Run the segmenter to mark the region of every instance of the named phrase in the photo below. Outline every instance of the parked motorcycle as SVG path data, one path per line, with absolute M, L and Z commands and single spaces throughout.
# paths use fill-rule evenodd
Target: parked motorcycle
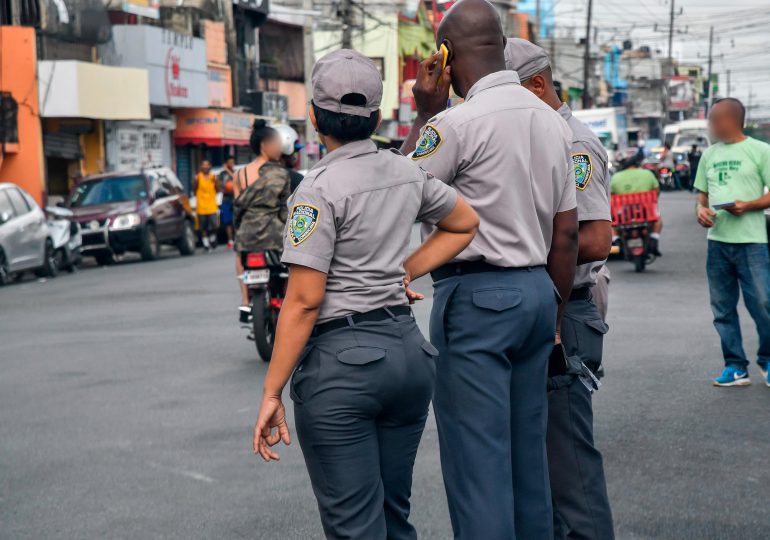
M 45 207 L 46 222 L 53 245 L 56 270 L 66 270 L 73 273 L 82 263 L 82 237 L 80 225 L 73 219 L 74 213 L 66 208 L 56 207 Z
M 279 313 L 285 296 L 288 279 L 288 269 L 280 261 L 280 255 L 274 251 L 261 251 L 241 254 L 244 271 L 240 278 L 247 287 L 249 292 L 249 312 L 241 311 L 241 323 L 251 331 L 249 338 L 254 340 L 258 352 L 263 361 L 269 362 L 271 358 Z
M 677 188 L 676 180 L 674 176 L 674 171 L 670 168 L 666 166 L 661 166 L 658 170 L 658 179 L 662 190 L 673 190 Z

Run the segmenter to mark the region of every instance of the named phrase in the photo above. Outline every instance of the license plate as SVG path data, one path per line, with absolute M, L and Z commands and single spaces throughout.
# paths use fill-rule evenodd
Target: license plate
M 243 283 L 246 285 L 264 284 L 269 282 L 270 276 L 270 269 L 260 269 L 258 270 L 250 270 L 244 271 L 242 278 Z
M 630 248 L 636 248 L 643 247 L 643 239 L 641 238 L 631 238 L 627 240 L 627 246 Z

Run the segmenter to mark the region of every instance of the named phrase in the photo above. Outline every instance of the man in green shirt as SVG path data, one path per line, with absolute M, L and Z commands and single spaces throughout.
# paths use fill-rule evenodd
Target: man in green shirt
M 768 239 L 763 210 L 770 207 L 770 194 L 764 194 L 765 188 L 770 186 L 770 146 L 743 134 L 745 110 L 741 102 L 732 97 L 716 101 L 709 118 L 709 124 L 713 137 L 720 142 L 708 148 L 700 159 L 695 185 L 699 192 L 697 218 L 700 225 L 709 229 L 707 270 L 714 324 L 720 336 L 725 368 L 721 376 L 713 381 L 714 386 L 742 386 L 750 384 L 747 368 L 749 363 L 743 347 L 737 308 L 740 290 L 742 290 L 745 304 L 756 325 L 759 337 L 758 363 L 765 383 L 769 386 L 768 367 L 770 360 L 770 258 L 767 245 Z
M 639 168 L 639 159 L 636 155 L 624 162 L 625 166 L 622 170 L 614 174 L 611 180 L 611 194 L 626 194 L 650 191 L 660 191 L 660 184 L 654 174 L 649 170 Z M 651 253 L 657 256 L 661 256 L 659 249 L 659 241 L 663 226 L 662 217 L 651 224 L 650 242 L 649 247 Z M 614 245 L 618 238 L 617 231 L 614 231 L 613 240 Z

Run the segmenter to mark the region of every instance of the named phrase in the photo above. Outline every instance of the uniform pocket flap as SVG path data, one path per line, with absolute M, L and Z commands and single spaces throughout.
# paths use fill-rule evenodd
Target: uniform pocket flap
M 609 329 L 608 325 L 600 319 L 587 319 L 584 323 L 588 326 L 601 334 L 606 334 Z
M 422 344 L 422 348 L 428 355 L 436 357 L 439 356 L 439 352 L 430 342 L 426 341 Z
M 351 365 L 364 365 L 383 359 L 386 354 L 386 350 L 384 349 L 372 347 L 351 347 L 353 348 L 343 349 L 337 353 L 337 358 L 340 362 Z
M 513 308 L 521 303 L 521 291 L 518 289 L 495 288 L 493 289 L 482 289 L 473 291 L 473 295 L 472 300 L 474 305 L 480 308 L 496 311 L 502 311 Z

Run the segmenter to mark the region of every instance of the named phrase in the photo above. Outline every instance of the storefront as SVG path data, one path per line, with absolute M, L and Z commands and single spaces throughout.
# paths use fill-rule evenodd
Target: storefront
M 158 27 L 142 25 L 114 25 L 113 30 L 113 42 L 99 49 L 106 64 L 140 68 L 147 71 L 149 78 L 149 100 L 152 107 L 152 118 L 146 122 L 116 122 L 107 126 L 106 132 L 108 168 L 113 169 L 129 169 L 150 166 L 174 167 L 173 132 L 177 125 L 176 115 L 190 108 L 208 107 L 211 102 L 210 97 L 213 88 L 217 103 L 227 106 L 227 94 L 229 86 L 229 70 L 216 71 L 218 66 L 210 66 L 215 70 L 213 74 L 208 63 L 206 43 L 203 39 L 187 36 Z
M 49 195 L 66 196 L 76 177 L 103 171 L 106 167 L 104 121 L 135 120 L 150 120 L 147 71 L 140 69 L 107 66 L 86 62 L 64 60 L 64 61 L 38 61 L 38 89 L 40 104 L 40 115 L 43 119 L 43 143 L 46 167 L 47 188 Z
M 177 174 L 182 182 L 189 188 L 193 175 L 203 159 L 211 160 L 214 165 L 221 165 L 228 155 L 234 155 L 237 163 L 247 163 L 252 157 L 249 141 L 252 125 L 257 116 L 249 113 L 228 110 L 206 109 L 186 109 L 177 111 L 177 121 L 174 142 L 176 149 Z

